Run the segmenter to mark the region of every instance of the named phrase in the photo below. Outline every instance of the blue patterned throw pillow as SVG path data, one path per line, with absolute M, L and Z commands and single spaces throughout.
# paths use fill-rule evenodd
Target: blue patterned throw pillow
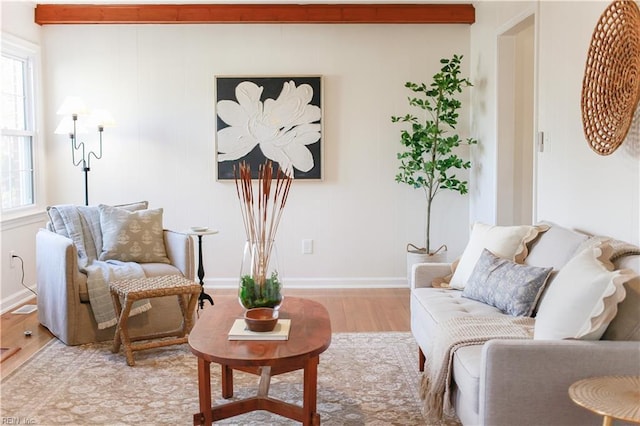
M 519 264 L 496 256 L 488 250 L 484 249 L 470 276 L 463 291 L 462 296 L 488 304 L 497 308 L 507 314 L 515 316 L 531 316 L 532 313 L 553 268 L 544 268 Z

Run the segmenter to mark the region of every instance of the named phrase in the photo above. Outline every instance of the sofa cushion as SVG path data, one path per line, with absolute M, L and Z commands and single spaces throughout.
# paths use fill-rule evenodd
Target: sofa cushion
M 48 220 L 47 228 L 53 232 L 66 237 L 69 238 L 68 232 L 66 231 L 66 227 L 63 219 L 58 210 L 52 207 L 56 206 L 47 206 L 46 210 L 49 217 L 49 222 Z
M 162 263 L 142 263 L 141 266 L 146 277 L 153 277 L 169 275 L 182 275 L 179 269 L 175 266 L 170 264 Z
M 592 247 L 596 247 L 604 243 L 606 243 L 611 246 L 612 251 L 610 261 L 615 263 L 618 260 L 626 256 L 640 255 L 640 247 L 623 241 L 604 236 L 592 236 L 586 240 L 579 246 L 578 251 L 580 251 Z
M 640 341 L 640 276 L 625 282 L 624 286 L 626 294 L 625 298 L 618 306 L 618 311 L 615 317 L 610 324 L 602 338 L 606 340 Z M 640 247 L 623 241 L 603 236 L 594 236 L 582 245 L 585 246 L 590 243 L 599 242 L 605 242 L 611 246 L 613 250 L 611 260 L 617 269 L 631 269 L 640 274 Z
M 114 205 L 114 207 L 116 207 L 124 209 L 128 211 L 135 211 L 144 210 L 148 209 L 148 201 L 138 201 L 140 202 L 135 202 L 123 204 Z
M 473 300 L 461 297 L 462 292 L 458 290 L 425 287 L 413 289 L 411 293 L 411 326 L 412 332 L 419 346 L 425 350 L 431 346 L 433 337 L 437 334 L 436 328 L 438 324 L 455 316 L 505 316 L 500 310 L 492 306 Z M 454 391 L 466 395 L 463 399 L 465 406 L 473 406 L 469 413 L 471 418 L 476 418 L 478 407 L 478 391 L 469 395 L 470 389 L 478 388 L 478 379 L 480 364 L 479 360 L 476 365 L 469 357 L 464 359 L 464 370 L 458 365 L 461 361 L 459 357 L 454 357 L 453 373 L 455 382 L 460 378 L 461 388 Z M 464 353 L 473 350 L 474 346 L 460 348 L 457 352 Z M 466 403 L 470 399 L 474 399 L 471 405 Z M 456 401 L 456 409 L 461 408 Z M 476 345 L 481 349 L 483 345 Z
M 615 317 L 618 303 L 625 298 L 624 283 L 635 276 L 631 270 L 613 270 L 613 265 L 608 261 L 612 251 L 610 245 L 604 244 L 601 246 L 584 250 L 569 261 L 559 272 L 555 280 L 551 283 L 544 299 L 541 303 L 537 314 L 534 339 L 557 339 L 572 338 L 590 340 L 598 340 L 602 336 L 611 320 Z
M 424 288 L 417 288 L 412 291 L 412 302 L 415 306 L 411 309 L 412 321 L 416 326 L 421 328 L 420 334 L 434 337 L 437 324 L 456 316 L 481 316 L 504 315 L 500 310 L 492 306 L 473 300 L 461 297 L 462 291 L 450 289 L 431 288 L 428 287 Z M 429 342 L 421 342 L 417 342 L 426 346 Z
M 59 210 L 55 208 L 57 206 L 48 206 L 46 209 L 49 219 L 46 228 L 51 231 L 69 238 L 64 221 L 60 214 Z M 117 205 L 114 207 L 117 207 L 132 211 L 148 209 L 148 201 L 140 201 L 131 203 Z M 95 209 L 97 210 L 95 206 L 83 207 L 89 209 Z M 101 247 L 97 248 L 101 250 Z
M 640 275 L 624 283 L 626 294 L 625 298 L 618 306 L 618 311 L 615 317 L 607 328 L 602 338 L 606 340 L 633 341 L 640 341 Z M 621 269 L 631 269 L 640 274 L 640 255 L 620 257 L 615 263 L 616 268 Z
M 170 263 L 166 253 L 164 242 L 163 223 L 162 217 L 163 209 L 156 209 L 140 210 L 131 212 L 124 209 L 104 205 L 100 205 L 100 222 L 102 233 L 103 245 L 99 260 L 118 260 L 126 262 L 149 263 Z
M 530 316 L 537 301 L 552 270 L 552 267 L 544 268 L 519 264 L 496 256 L 488 250 L 484 249 L 461 295 L 496 307 L 505 313 L 515 316 Z
M 540 235 L 530 246 L 528 255 L 524 262 L 528 265 L 542 267 L 552 267 L 553 271 L 534 310 L 534 315 L 545 296 L 548 289 L 558 272 L 577 252 L 581 251 L 580 248 L 590 237 L 586 234 L 574 231 L 570 229 L 551 222 L 546 221 L 541 223 L 548 225 L 549 229 Z
M 589 236 L 558 225 L 550 222 L 541 222 L 550 228 L 540 235 L 539 238 L 533 241 L 529 249 L 529 253 L 524 262 L 528 265 L 542 267 L 551 267 L 556 271 L 560 270 L 576 253 L 580 245 L 590 238 Z
M 450 282 L 452 288 L 460 289 L 464 288 L 484 248 L 488 249 L 497 256 L 521 263 L 527 255 L 528 251 L 527 244 L 534 239 L 542 231 L 548 229 L 547 225 L 538 227 L 525 225 L 521 226 L 499 226 L 476 223 L 473 228 L 469 241 L 457 265 Z
M 460 394 L 462 394 L 468 405 L 472 407 L 476 417 L 479 412 L 479 383 L 482 353 L 483 345 L 470 345 L 459 348 L 455 351 L 453 360 L 452 379 L 455 383 Z

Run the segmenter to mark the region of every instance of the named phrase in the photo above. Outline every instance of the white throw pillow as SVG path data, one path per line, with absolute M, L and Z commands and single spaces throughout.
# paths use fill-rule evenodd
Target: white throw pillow
M 598 247 L 587 248 L 576 255 L 559 271 L 554 281 L 550 284 L 537 312 L 534 339 L 560 339 L 571 338 L 587 340 L 599 340 L 617 312 L 617 306 L 624 298 L 626 293 L 623 284 L 636 275 L 632 270 L 613 270 L 613 266 L 609 261 L 612 252 L 611 245 L 603 244 Z
M 546 230 L 549 226 L 531 226 L 527 225 L 517 226 L 501 226 L 476 223 L 473 227 L 470 239 L 457 265 L 450 282 L 450 287 L 463 290 L 484 248 L 490 251 L 496 256 L 513 261 L 521 264 L 527 254 L 527 243 L 535 239 L 540 232 Z

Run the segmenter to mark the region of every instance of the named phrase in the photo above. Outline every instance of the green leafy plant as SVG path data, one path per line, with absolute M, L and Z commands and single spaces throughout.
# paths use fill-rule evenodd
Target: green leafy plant
M 277 271 L 273 271 L 271 276 L 263 281 L 262 285 L 258 285 L 253 277 L 249 275 L 245 275 L 241 276 L 241 280 L 239 296 L 241 304 L 247 309 L 261 307 L 273 307 L 278 306 L 282 303 L 281 285 Z
M 393 123 L 408 123 L 410 127 L 401 131 L 401 143 L 405 149 L 396 155 L 400 162 L 399 171 L 395 178 L 397 182 L 407 184 L 415 188 L 423 189 L 426 197 L 426 220 L 424 248 L 419 250 L 430 254 L 431 211 L 433 200 L 440 191 L 449 190 L 464 194 L 468 192 L 468 182 L 455 176 L 455 170 L 468 169 L 472 166 L 470 161 L 465 161 L 453 151 L 461 145 L 470 145 L 478 143 L 475 139 L 469 138 L 463 140 L 456 134 L 450 134 L 457 126 L 459 115 L 458 111 L 462 105 L 456 97 L 464 88 L 473 86 L 469 79 L 460 77 L 462 55 L 455 55 L 450 59 L 444 58 L 440 60 L 442 67 L 440 71 L 434 75 L 430 84 L 408 82 L 404 85 L 415 94 L 408 98 L 410 106 L 418 108 L 421 113 L 421 117 L 411 114 L 390 117 Z

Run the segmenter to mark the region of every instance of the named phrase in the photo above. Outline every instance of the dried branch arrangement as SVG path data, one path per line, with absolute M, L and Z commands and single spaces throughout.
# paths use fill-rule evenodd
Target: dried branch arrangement
M 262 241 L 272 241 L 275 237 L 284 207 L 286 203 L 293 178 L 289 176 L 278 167 L 275 179 L 275 188 L 271 188 L 274 181 L 272 162 L 268 160 L 263 164 L 259 166 L 257 185 L 257 196 L 254 196 L 250 165 L 246 164 L 244 161 L 240 163 L 238 168 L 234 168 L 235 183 L 243 217 L 243 222 L 248 240 L 253 242 Z
M 251 277 L 242 277 L 244 291 L 251 294 L 246 295 L 246 299 L 259 297 L 273 290 L 264 288 L 270 286 L 270 279 L 280 285 L 277 276 L 267 278 L 269 262 L 276 234 L 288 196 L 293 179 L 290 175 L 278 168 L 274 177 L 272 162 L 268 160 L 263 164 L 259 166 L 257 181 L 255 185 L 252 179 L 250 166 L 242 161 L 238 167 L 234 167 L 234 175 L 237 192 L 240 203 L 243 221 L 248 242 L 254 251 L 251 257 Z M 250 287 L 256 285 L 255 293 L 261 293 L 254 296 L 254 290 Z

